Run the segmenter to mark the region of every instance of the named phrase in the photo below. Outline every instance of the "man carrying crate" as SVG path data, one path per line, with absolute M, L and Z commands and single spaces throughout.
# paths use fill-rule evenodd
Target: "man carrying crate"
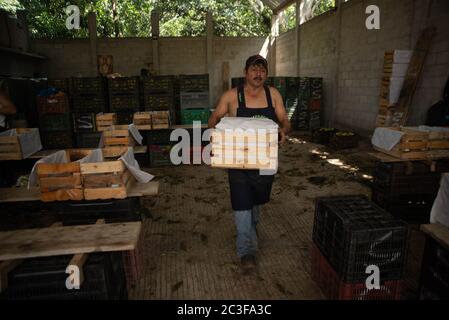
M 285 135 L 290 131 L 290 125 L 281 95 L 276 88 L 265 86 L 268 72 L 268 64 L 265 58 L 259 55 L 255 55 L 248 58 L 245 65 L 245 83 L 224 93 L 209 120 L 209 128 L 214 128 L 220 120 L 226 115 L 230 117 L 245 117 L 268 118 L 280 124 L 280 143 L 285 142 Z M 243 270 L 248 271 L 255 268 L 256 264 L 255 256 L 257 251 L 257 233 L 256 228 L 259 218 L 261 205 L 269 202 L 274 175 L 261 175 L 259 170 L 250 170 L 228 169 L 228 174 L 231 193 L 231 201 L 237 229 L 237 254 L 241 260 Z

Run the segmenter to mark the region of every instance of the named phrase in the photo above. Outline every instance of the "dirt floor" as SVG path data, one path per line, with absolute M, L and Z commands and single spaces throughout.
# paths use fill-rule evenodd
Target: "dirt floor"
M 160 180 L 160 193 L 158 197 L 143 199 L 144 203 L 151 213 L 144 223 L 145 247 L 145 274 L 134 289 L 130 290 L 130 298 L 135 299 L 321 299 L 325 298 L 310 276 L 311 261 L 310 248 L 313 224 L 314 199 L 319 196 L 329 196 L 359 194 L 370 196 L 371 171 L 375 160 L 366 153 L 370 145 L 362 142 L 359 149 L 332 151 L 321 145 L 311 143 L 299 136 L 291 138 L 280 150 L 280 163 L 272 191 L 272 200 L 263 207 L 259 231 L 258 269 L 255 273 L 248 275 L 242 273 L 235 250 L 236 233 L 230 201 L 226 170 L 210 168 L 206 165 L 153 168 L 148 170 Z M 417 256 L 415 265 L 420 264 Z

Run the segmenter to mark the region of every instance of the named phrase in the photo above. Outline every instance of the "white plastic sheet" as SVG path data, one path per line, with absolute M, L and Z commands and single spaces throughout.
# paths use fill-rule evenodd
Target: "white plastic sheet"
M 274 130 L 278 130 L 279 127 L 278 124 L 270 119 L 262 118 L 256 118 L 234 117 L 225 117 L 216 125 L 216 129 L 220 130 L 251 129 L 258 130 L 256 129 Z
M 379 127 L 377 128 L 376 128 L 372 137 L 372 141 L 371 141 L 373 145 L 379 148 L 387 150 L 392 150 L 396 144 L 400 142 L 401 138 L 404 134 L 405 133 L 397 130 L 393 130 L 388 128 Z
M 0 136 L 18 136 L 20 145 L 21 145 L 22 155 L 23 158 L 28 158 L 28 157 L 42 149 L 42 146 L 40 138 L 39 130 L 36 128 L 31 128 L 25 133 L 17 133 L 17 129 L 11 129 L 0 133 Z
M 442 175 L 440 187 L 438 194 L 435 200 L 431 211 L 430 218 L 430 223 L 439 223 L 449 228 L 449 172 Z
M 139 165 L 137 161 L 135 160 L 133 150 L 132 148 L 128 148 L 128 151 L 123 155 L 119 158 L 125 165 L 138 182 L 145 183 L 149 182 L 150 181 L 154 178 L 154 176 L 148 173 L 141 170 Z

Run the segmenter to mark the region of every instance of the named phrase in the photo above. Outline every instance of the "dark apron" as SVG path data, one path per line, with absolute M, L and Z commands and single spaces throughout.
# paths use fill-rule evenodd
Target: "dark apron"
M 250 170 L 228 169 L 228 173 L 230 188 L 232 209 L 235 211 L 248 210 L 252 209 L 254 205 L 261 205 L 269 202 L 274 175 L 260 175 L 259 170 Z M 237 87 L 238 101 L 237 117 L 264 117 L 277 122 L 277 117 L 273 105 L 270 92 L 268 87 L 264 86 L 266 96 L 268 103 L 268 107 L 262 108 L 247 108 L 245 100 L 243 85 Z

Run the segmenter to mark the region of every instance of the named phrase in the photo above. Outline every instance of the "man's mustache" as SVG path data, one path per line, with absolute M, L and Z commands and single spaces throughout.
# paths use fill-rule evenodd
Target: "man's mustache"
M 262 80 L 262 78 L 260 77 L 256 77 L 252 80 Z

